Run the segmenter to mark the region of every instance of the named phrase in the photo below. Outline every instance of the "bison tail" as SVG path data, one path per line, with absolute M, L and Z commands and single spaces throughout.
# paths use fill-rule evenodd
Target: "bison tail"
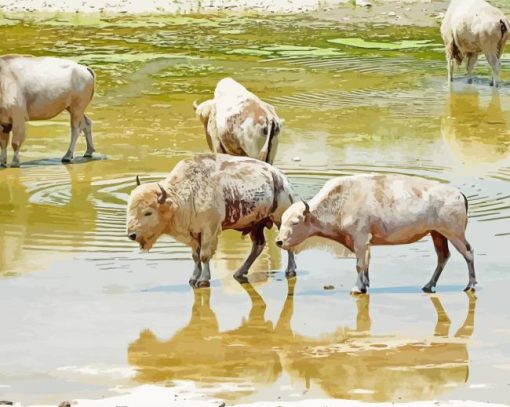
M 270 125 L 268 125 L 266 129 L 267 133 L 265 143 L 259 154 L 259 160 L 270 163 L 271 150 L 273 139 L 278 133 L 278 126 L 275 120 L 271 120 Z
M 504 37 L 506 33 L 510 31 L 510 22 L 505 18 L 500 20 L 500 25 L 501 29 L 502 37 Z
M 466 216 L 468 215 L 469 205 L 468 200 L 465 194 L 461 192 L 462 197 L 463 195 L 465 205 L 466 215 Z M 466 219 L 466 227 L 467 225 L 467 217 Z
M 91 75 L 93 79 L 94 78 L 95 79 L 96 77 L 94 71 L 90 68 L 88 67 L 86 68 Z
M 199 106 L 198 102 L 195 100 L 193 102 L 193 107 L 195 111 L 196 111 Z

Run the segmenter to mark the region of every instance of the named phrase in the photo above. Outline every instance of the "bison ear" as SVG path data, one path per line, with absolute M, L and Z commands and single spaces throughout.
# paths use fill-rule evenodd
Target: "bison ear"
M 310 209 L 309 205 L 306 201 L 302 200 L 303 205 L 304 203 L 305 208 L 303 214 L 305 217 L 310 214 Z
M 136 177 L 136 182 L 137 186 L 140 186 L 141 184 L 138 174 Z
M 161 205 L 166 203 L 167 196 L 167 192 L 159 183 L 157 184 L 160 189 L 161 193 L 158 198 L 158 203 L 161 204 Z

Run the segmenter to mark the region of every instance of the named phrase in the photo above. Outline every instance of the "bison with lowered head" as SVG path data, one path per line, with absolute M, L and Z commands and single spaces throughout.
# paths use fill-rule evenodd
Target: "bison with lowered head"
M 453 70 L 455 60 L 459 66 L 466 57 L 467 61 L 468 82 L 472 83 L 472 71 L 480 53 L 484 54 L 492 69 L 492 78 L 491 85 L 497 86 L 499 79 L 500 59 L 509 36 L 510 24 L 508 20 L 501 11 L 483 0 L 452 0 L 448 8 L 441 26 L 441 34 L 445 45 L 448 65 L 448 81 L 452 81 Z
M 358 277 L 352 293 L 365 293 L 369 284 L 370 245 L 389 245 L 413 243 L 427 235 L 431 234 L 438 259 L 437 266 L 430 281 L 423 287 L 423 291 L 431 293 L 450 255 L 448 241 L 460 252 L 467 262 L 469 273 L 469 282 L 465 291 L 473 290 L 476 283 L 473 251 L 465 237 L 468 203 L 464 195 L 454 187 L 421 178 L 401 175 L 359 175 L 332 179 L 327 182 L 321 190 L 309 203 L 303 202 L 294 203 L 283 215 L 281 228 L 276 243 L 279 247 L 289 250 L 299 245 L 309 237 L 316 236 L 333 240 L 343 245 L 356 255 Z
M 127 234 L 130 239 L 139 243 L 141 249 L 148 251 L 162 234 L 166 234 L 192 248 L 192 255 L 195 265 L 189 284 L 198 287 L 209 287 L 210 275 L 209 262 L 217 247 L 218 237 L 222 230 L 233 229 L 250 235 L 252 242 L 252 250 L 248 257 L 234 275 L 238 280 L 244 280 L 251 265 L 261 253 L 265 245 L 264 227 L 271 228 L 273 223 L 280 227 L 282 213 L 292 204 L 292 194 L 288 180 L 278 169 L 261 161 L 245 157 L 237 157 L 221 154 L 208 154 L 197 156 L 191 159 L 181 161 L 162 183 L 148 183 L 137 186 L 130 195 L 127 213 Z M 289 252 L 287 276 L 295 276 L 295 266 L 293 254 Z
M 282 121 L 276 114 L 273 106 L 261 100 L 243 86 L 231 78 L 225 78 L 218 82 L 214 95 L 214 99 L 208 100 L 198 105 L 194 104 L 197 116 L 204 125 L 208 144 L 211 151 L 218 153 L 224 153 L 237 156 L 246 156 L 259 159 L 272 164 L 276 153 L 278 142 L 278 135 L 282 126 Z
M 0 161 L 0 166 L 7 166 L 7 147 L 11 130 L 13 134 L 11 145 L 14 151 L 12 162 L 13 167 L 19 166 L 19 152 L 26 135 L 26 122 L 30 120 L 38 120 L 51 119 L 66 109 L 70 114 L 71 134 L 70 146 L 61 161 L 70 162 L 73 157 L 76 143 L 80 132 L 84 133 L 87 145 L 85 157 L 91 157 L 95 150 L 92 139 L 92 122 L 84 113 L 94 94 L 95 82 L 95 76 L 92 70 L 73 61 L 49 57 L 40 57 L 9 55 L 0 57 L 0 144 L 1 148 Z

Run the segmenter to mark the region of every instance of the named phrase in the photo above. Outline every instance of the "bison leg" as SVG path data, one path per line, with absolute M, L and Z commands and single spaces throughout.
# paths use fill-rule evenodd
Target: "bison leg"
M 354 243 L 354 251 L 357 258 L 356 270 L 358 274 L 355 286 L 351 291 L 352 294 L 366 293 L 369 286 L 369 274 L 368 274 L 370 258 L 370 249 L 369 244 L 370 238 L 368 238 Z
M 5 132 L 5 130 L 3 130 L 0 134 L 0 145 L 1 149 L 0 158 L 0 166 L 2 167 L 6 167 L 7 163 L 7 148 L 9 140 L 9 132 Z
M 210 260 L 214 254 L 216 250 L 218 238 L 219 231 L 221 230 L 219 224 L 212 227 L 207 228 L 203 230 L 200 235 L 200 260 L 202 263 L 202 270 L 199 278 L 196 283 L 196 287 L 200 288 L 203 287 L 209 287 L 210 285 L 211 274 L 210 269 Z
M 245 276 L 248 272 L 250 267 L 262 252 L 265 246 L 265 241 L 264 232 L 265 222 L 261 222 L 252 227 L 250 234 L 250 237 L 252 241 L 252 248 L 250 254 L 238 270 L 235 272 L 234 277 L 237 280 L 241 282 L 246 282 L 246 278 Z
M 431 279 L 422 289 L 424 292 L 431 293 L 433 292 L 433 288 L 435 287 L 440 276 L 450 256 L 448 245 L 448 241 L 446 237 L 437 232 L 433 231 L 431 234 L 433 241 L 434 246 L 438 259 L 437 266 L 433 274 Z
M 453 80 L 454 61 L 455 60 L 448 55 L 447 56 L 447 61 L 448 77 L 448 81 L 450 84 Z
M 191 277 L 189 281 L 189 284 L 193 287 L 195 286 L 197 281 L 201 275 L 202 273 L 202 265 L 200 259 L 200 246 L 198 242 L 194 242 L 193 246 L 192 247 L 192 256 L 194 263 L 194 270 Z
M 83 119 L 83 114 L 81 111 L 79 114 L 74 111 L 70 110 L 71 120 L 70 118 L 71 128 L 71 138 L 69 147 L 66 153 L 62 159 L 62 162 L 69 163 L 73 158 L 77 140 L 80 134 L 81 122 Z
M 22 145 L 25 139 L 26 131 L 25 121 L 18 121 L 13 124 L 13 135 L 11 144 L 14 151 L 14 154 L 11 166 L 14 167 L 19 167 L 20 165 L 19 156 L 19 152 Z
M 92 121 L 85 115 L 83 115 L 83 118 L 80 123 L 81 127 L 81 131 L 84 133 L 86 140 L 87 148 L 85 153 L 84 156 L 85 157 L 91 158 L 95 150 L 92 137 Z
M 478 53 L 471 53 L 467 54 L 467 66 L 468 82 L 470 85 L 473 81 L 473 77 L 472 72 L 478 58 Z
M 477 283 L 476 278 L 474 266 L 474 253 L 472 248 L 465 238 L 464 236 L 460 237 L 454 236 L 456 237 L 448 237 L 448 239 L 465 259 L 468 267 L 468 273 L 469 279 L 468 284 L 464 290 L 465 291 L 474 291 Z
M 496 54 L 486 54 L 486 58 L 492 69 L 492 80 L 490 84 L 492 86 L 497 87 L 498 85 L 499 80 L 500 60 Z
M 290 251 L 288 251 L 288 263 L 287 268 L 285 273 L 287 277 L 295 277 L 296 275 L 296 269 L 297 267 L 295 262 L 294 253 Z

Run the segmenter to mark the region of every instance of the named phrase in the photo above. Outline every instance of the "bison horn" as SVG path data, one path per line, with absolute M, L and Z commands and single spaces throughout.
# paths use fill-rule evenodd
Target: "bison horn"
M 167 197 L 167 193 L 165 189 L 158 183 L 158 187 L 159 187 L 161 191 L 161 195 L 158 199 L 158 203 L 160 204 L 164 204 L 166 201 Z
M 136 182 L 137 186 L 140 186 L 141 184 L 138 174 L 136 177 Z
M 306 201 L 302 200 L 303 205 L 304 203 L 305 209 L 303 214 L 306 215 L 310 213 L 310 209 L 309 205 Z

